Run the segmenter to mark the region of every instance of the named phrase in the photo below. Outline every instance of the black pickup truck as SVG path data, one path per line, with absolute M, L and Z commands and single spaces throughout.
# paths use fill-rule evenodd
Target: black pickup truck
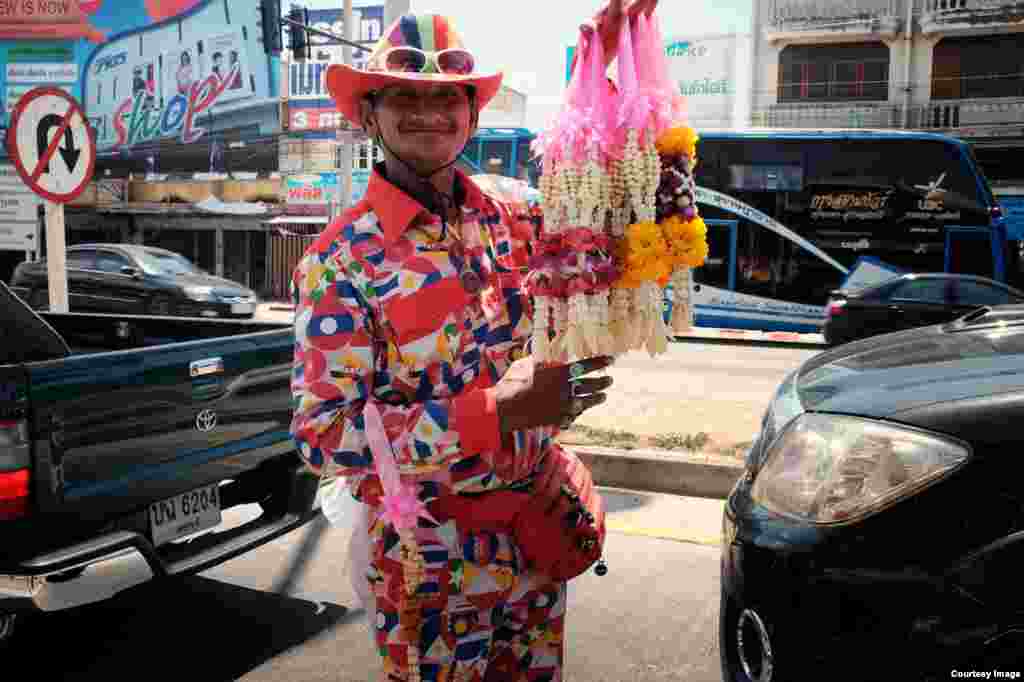
M 0 282 L 0 562 L 0 643 L 11 636 L 20 615 L 60 610 L 94 602 L 151 579 L 203 571 L 300 527 L 319 514 L 318 481 L 302 464 L 288 433 L 293 400 L 289 388 L 294 335 L 289 325 L 258 322 L 96 314 L 34 312 Z M 221 514 L 234 506 L 259 504 L 262 514 L 233 524 Z

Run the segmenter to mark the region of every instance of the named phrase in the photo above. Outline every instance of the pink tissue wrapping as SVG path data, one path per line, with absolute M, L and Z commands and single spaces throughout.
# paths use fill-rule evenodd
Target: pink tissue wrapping
M 413 487 L 402 483 L 391 444 L 388 438 L 380 412 L 373 400 L 369 400 L 366 405 L 363 412 L 365 432 L 384 492 L 381 515 L 398 530 L 405 530 L 415 528 L 419 517 L 438 523 L 427 511 L 425 505 L 418 498 Z
M 676 127 L 686 124 L 687 117 L 686 102 L 673 81 L 671 76 L 668 58 L 664 49 L 664 39 L 659 19 L 655 13 L 646 19 L 653 59 L 653 73 L 657 75 L 657 88 L 669 101 L 668 115 L 670 120 L 669 127 Z

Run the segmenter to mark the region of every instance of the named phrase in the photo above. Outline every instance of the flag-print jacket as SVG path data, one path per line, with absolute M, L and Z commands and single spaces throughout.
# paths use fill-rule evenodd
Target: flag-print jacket
M 515 452 L 502 452 L 493 386 L 513 362 L 524 355 L 531 332 L 531 308 L 521 285 L 528 258 L 529 240 L 539 224 L 539 213 L 526 201 L 526 184 L 493 177 L 459 178 L 465 191 L 461 227 L 450 225 L 445 238 L 440 219 L 388 181 L 378 169 L 371 177 L 365 198 L 326 229 L 301 260 L 293 276 L 296 342 L 292 388 L 297 402 L 291 429 L 303 459 L 318 473 L 326 466 L 349 478 L 354 496 L 375 506 L 381 493 L 364 431 L 362 409 L 371 395 L 377 400 L 403 477 L 420 483 L 419 497 L 425 501 L 456 492 L 480 492 L 505 487 L 526 477 L 552 443 L 553 427 L 515 432 Z

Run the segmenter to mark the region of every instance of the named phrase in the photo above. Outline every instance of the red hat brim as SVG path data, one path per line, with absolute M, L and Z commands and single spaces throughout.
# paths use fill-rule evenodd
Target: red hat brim
M 380 71 L 365 71 L 342 64 L 334 64 L 329 67 L 326 76 L 327 89 L 334 100 L 338 109 L 353 125 L 362 126 L 360 103 L 367 94 L 394 84 L 411 82 L 424 83 L 456 83 L 475 86 L 478 109 L 482 110 L 500 90 L 503 77 L 501 73 L 485 75 L 477 74 L 462 76 L 433 73 L 392 73 Z

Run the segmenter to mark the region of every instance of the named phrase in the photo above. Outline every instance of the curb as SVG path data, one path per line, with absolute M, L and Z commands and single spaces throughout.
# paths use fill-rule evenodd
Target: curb
M 706 462 L 703 457 L 658 450 L 640 450 L 626 451 L 590 446 L 575 446 L 567 444 L 562 446 L 572 451 L 588 466 L 597 485 L 656 493 L 725 500 L 743 473 L 745 467 L 740 463 L 733 464 L 719 460 L 713 463 Z
M 693 327 L 687 332 L 673 335 L 676 340 L 712 340 L 775 343 L 786 343 L 825 348 L 827 344 L 822 333 L 815 334 L 784 332 L 770 332 L 738 329 Z

